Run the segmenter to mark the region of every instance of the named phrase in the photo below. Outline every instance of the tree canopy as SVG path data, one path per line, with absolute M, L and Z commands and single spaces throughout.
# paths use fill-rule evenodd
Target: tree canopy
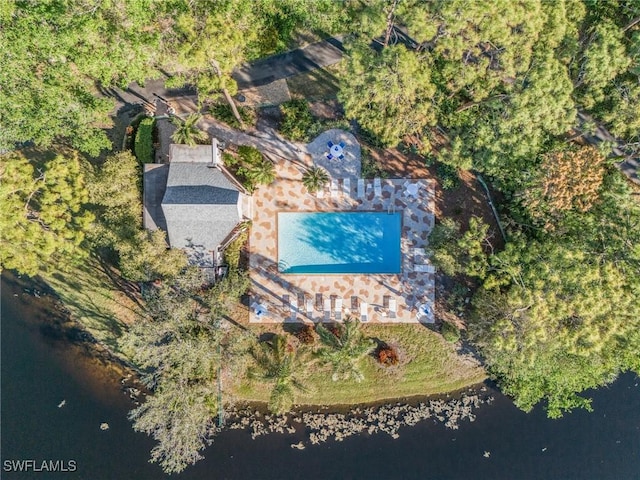
M 79 158 L 75 154 L 59 155 L 47 162 L 29 160 L 20 151 L 0 156 L 0 264 L 3 268 L 14 269 L 24 274 L 35 275 L 42 268 L 62 267 L 66 261 L 85 254 L 80 246 L 95 217 L 85 209 L 89 195 L 86 187 Z

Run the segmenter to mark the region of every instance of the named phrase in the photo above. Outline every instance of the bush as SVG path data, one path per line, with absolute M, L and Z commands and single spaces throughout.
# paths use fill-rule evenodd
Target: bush
M 215 104 L 210 107 L 210 113 L 217 119 L 233 128 L 239 129 L 240 125 L 234 115 L 229 104 L 225 102 L 226 103 L 219 103 Z M 246 127 L 247 126 L 255 126 L 256 120 L 256 114 L 254 110 L 248 107 L 241 106 L 237 106 L 238 112 Z
M 247 241 L 248 235 L 248 230 L 244 230 L 243 232 L 239 234 L 237 238 L 231 242 L 225 250 L 224 255 L 225 261 L 229 266 L 230 269 L 238 269 L 239 265 L 240 258 L 241 252 Z
M 303 344 L 307 345 L 311 345 L 315 343 L 315 337 L 313 327 L 309 325 L 303 325 L 299 330 L 295 332 L 296 338 Z
M 240 158 L 246 166 L 253 166 L 258 165 L 263 161 L 263 157 L 260 151 L 253 147 L 244 145 L 238 147 L 238 154 Z
M 222 153 L 223 164 L 227 167 L 234 167 L 238 165 L 238 158 L 230 153 L 226 152 Z
M 378 348 L 376 353 L 376 357 L 380 364 L 387 366 L 393 366 L 399 364 L 399 357 L 396 349 L 388 345 L 383 345 Z
M 445 190 L 449 190 L 457 188 L 459 186 L 460 182 L 457 169 L 447 164 L 439 163 L 437 167 L 436 172 L 441 184 L 441 187 Z
M 445 321 L 442 325 L 441 329 L 442 337 L 449 342 L 453 343 L 457 342 L 460 338 L 460 331 L 454 324 Z
M 134 151 L 137 158 L 140 163 L 153 163 L 154 159 L 153 138 L 153 132 L 155 124 L 155 118 L 145 118 L 139 124 L 134 143 Z
M 309 108 L 308 102 L 305 99 L 300 98 L 293 99 L 280 105 L 280 111 L 282 116 L 282 120 L 280 124 L 280 131 L 282 135 L 294 141 L 308 141 L 309 137 L 309 132 L 315 124 L 314 119 Z

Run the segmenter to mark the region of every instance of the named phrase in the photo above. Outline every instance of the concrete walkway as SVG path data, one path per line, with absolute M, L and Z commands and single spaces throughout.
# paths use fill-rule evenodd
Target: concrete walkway
M 309 154 L 306 144 L 289 141 L 279 135 L 271 128 L 261 131 L 256 131 L 251 134 L 239 131 L 217 121 L 211 117 L 207 116 L 201 119 L 197 126 L 219 140 L 230 144 L 251 146 L 256 148 L 267 156 L 273 159 L 281 159 L 305 161 Z

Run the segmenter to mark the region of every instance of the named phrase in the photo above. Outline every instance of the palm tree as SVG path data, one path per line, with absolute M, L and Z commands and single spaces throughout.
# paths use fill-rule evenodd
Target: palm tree
M 277 334 L 271 341 L 263 342 L 251 351 L 256 366 L 248 371 L 251 378 L 258 378 L 273 384 L 268 406 L 272 413 L 280 415 L 290 411 L 295 398 L 295 390 L 306 391 L 305 386 L 296 378 L 295 373 L 301 366 L 297 352 L 288 344 L 286 336 Z
M 352 378 L 357 382 L 363 381 L 364 377 L 359 367 L 360 360 L 374 350 L 375 344 L 372 340 L 364 336 L 360 328 L 359 320 L 348 317 L 342 325 L 338 325 L 338 333 L 333 333 L 321 324 L 318 325 L 316 330 L 323 346 L 315 353 L 322 364 L 330 365 L 333 373 L 332 378 L 334 382 L 339 379 L 346 380 Z
M 274 163 L 264 158 L 261 159 L 261 160 L 248 166 L 246 169 L 246 176 L 255 184 L 260 184 L 267 185 L 273 182 L 276 176 Z
M 310 193 L 314 193 L 321 189 L 327 184 L 329 180 L 329 176 L 326 170 L 320 167 L 313 166 L 306 171 L 303 176 L 302 181 L 304 185 Z
M 194 113 L 182 120 L 178 117 L 172 117 L 171 122 L 177 127 L 171 138 L 176 143 L 192 146 L 196 145 L 198 141 L 202 141 L 207 139 L 207 134 L 197 127 L 197 122 L 201 119 L 201 114 Z

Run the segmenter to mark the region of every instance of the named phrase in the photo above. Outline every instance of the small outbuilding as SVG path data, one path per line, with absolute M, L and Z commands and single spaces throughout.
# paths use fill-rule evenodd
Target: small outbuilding
M 250 198 L 244 189 L 224 167 L 216 139 L 209 145 L 190 146 L 174 144 L 170 145 L 168 164 L 145 164 L 144 177 L 144 226 L 151 230 L 162 229 L 166 232 L 169 245 L 173 248 L 180 248 L 187 252 L 190 263 L 205 268 L 211 268 L 220 266 L 221 251 L 232 236 L 237 226 L 245 219 L 249 217 Z

